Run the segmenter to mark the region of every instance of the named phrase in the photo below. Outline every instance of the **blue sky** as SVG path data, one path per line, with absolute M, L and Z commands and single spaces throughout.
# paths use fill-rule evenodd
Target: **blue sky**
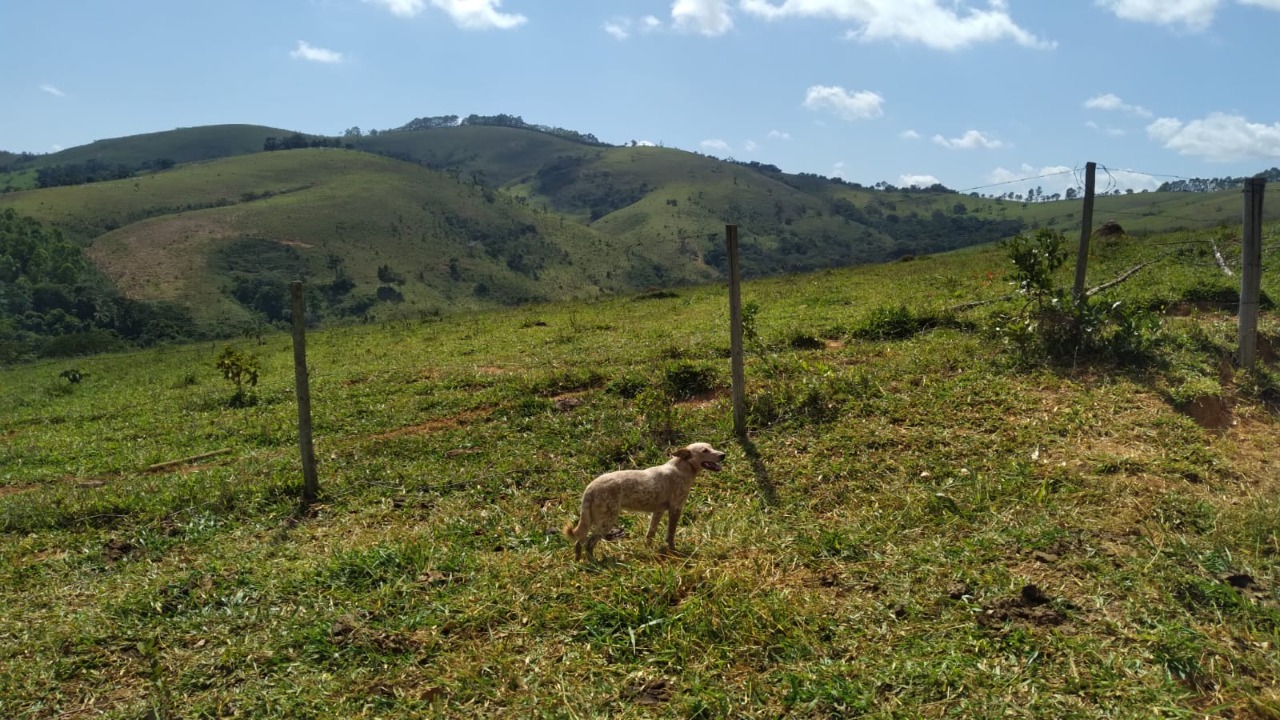
M 251 123 L 335 135 L 350 127 L 386 129 L 420 116 L 510 113 L 532 122 L 590 132 L 610 143 L 647 142 L 862 182 L 932 183 L 962 190 L 1099 163 L 1112 172 L 1099 182 L 1151 189 L 1164 179 L 1143 174 L 1194 176 L 1246 175 L 1280 164 L 1280 0 L 219 0 L 6 0 L 0 7 L 0 150 L 46 152 L 111 137 L 214 123 Z M 1041 185 L 1048 194 L 1077 183 L 1071 173 L 983 190 L 992 193 Z

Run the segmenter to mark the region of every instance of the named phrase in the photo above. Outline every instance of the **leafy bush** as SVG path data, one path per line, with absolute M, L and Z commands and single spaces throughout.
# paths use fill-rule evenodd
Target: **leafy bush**
M 1031 365 L 1045 360 L 1057 362 L 1090 359 L 1107 360 L 1123 365 L 1139 365 L 1149 362 L 1159 337 L 1160 321 L 1156 315 L 1142 308 L 1084 297 L 1076 300 L 1069 298 L 1066 290 L 1055 282 L 1054 274 L 1066 261 L 1065 239 L 1060 232 L 1041 228 L 1030 238 L 1019 235 L 1003 244 L 1015 269 L 1006 277 L 1017 284 L 1018 293 L 1028 300 L 1019 312 L 995 314 L 995 330 L 1015 351 L 1020 362 Z
M 236 391 L 227 403 L 232 407 L 244 407 L 254 404 L 256 399 L 252 394 L 251 390 L 246 390 L 246 385 L 250 388 L 256 387 L 259 378 L 260 364 L 256 356 L 239 352 L 230 346 L 226 346 L 215 362 L 215 366 L 222 374 L 224 378 L 235 385 Z

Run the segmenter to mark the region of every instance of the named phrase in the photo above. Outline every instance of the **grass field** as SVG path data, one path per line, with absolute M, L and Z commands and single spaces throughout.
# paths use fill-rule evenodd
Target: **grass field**
M 290 342 L 283 334 L 234 344 L 262 363 L 253 405 L 230 408 L 231 387 L 213 369 L 220 343 L 0 369 L 0 686 L 2 717 L 847 717 L 1280 717 L 1280 563 L 1276 347 L 1280 326 L 1273 310 L 1262 313 L 1263 363 L 1255 373 L 1232 368 L 1231 281 L 1216 266 L 1203 233 L 1096 244 L 1090 285 L 1152 258 L 1159 262 L 1103 295 L 1107 301 L 1165 309 L 1142 363 L 1027 363 L 992 327 L 1020 305 L 1006 301 L 950 313 L 948 307 L 1007 295 L 1005 255 L 991 246 L 892 264 L 749 282 L 749 443 L 734 440 L 729 419 L 727 306 L 723 287 L 331 330 L 308 336 L 321 501 L 307 517 L 295 516 L 299 488 Z M 642 544 L 645 517 L 624 515 L 621 537 L 600 544 L 601 567 L 577 566 L 559 528 L 575 515 L 580 489 L 598 472 L 664 461 L 668 449 L 700 439 L 730 452 L 724 472 L 699 476 L 678 533 L 676 558 Z M 149 465 L 223 449 L 228 453 L 148 473 Z M 1263 292 L 1280 293 L 1269 254 Z M 59 375 L 74 366 L 84 377 L 74 385 Z

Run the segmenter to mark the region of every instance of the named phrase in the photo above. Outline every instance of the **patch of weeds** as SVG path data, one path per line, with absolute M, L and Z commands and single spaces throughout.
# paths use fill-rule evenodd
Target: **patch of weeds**
M 1153 659 L 1165 668 L 1170 677 L 1198 690 L 1210 689 L 1212 685 L 1204 670 L 1201 660 L 1206 653 L 1204 638 L 1198 633 L 1186 627 L 1173 627 L 1165 630 L 1157 637 L 1152 649 Z
M 409 582 L 419 576 L 430 564 L 426 548 L 420 545 L 380 545 L 375 547 L 346 550 L 334 554 L 321 576 L 321 582 L 330 587 L 363 592 L 394 582 Z
M 668 364 L 663 370 L 663 387 L 669 397 L 675 400 L 687 400 L 713 391 L 721 385 L 716 369 L 710 364 L 685 361 Z
M 1155 520 L 1172 530 L 1203 533 L 1212 529 L 1215 523 L 1213 506 L 1202 500 L 1194 500 L 1178 494 L 1170 494 L 1156 502 L 1153 508 L 1153 515 Z
M 637 410 L 640 414 L 645 431 L 660 444 L 667 445 L 674 443 L 680 436 L 679 425 L 680 418 L 679 411 L 668 394 L 664 389 L 651 387 L 640 393 L 636 399 Z
M 934 317 L 915 313 L 903 304 L 883 306 L 876 308 L 853 329 L 851 334 L 857 338 L 867 340 L 899 340 L 909 338 L 935 325 L 937 321 Z
M 849 398 L 863 394 L 867 390 L 865 377 L 838 376 L 825 364 L 800 361 L 793 366 L 787 363 L 779 366 L 775 377 L 758 393 L 748 397 L 748 415 L 753 426 L 767 426 L 796 420 L 806 424 L 820 424 L 830 422 L 839 417 Z
M 199 384 L 197 373 L 194 371 L 188 371 L 177 380 L 173 385 L 174 389 L 180 389 L 195 386 Z
M 786 342 L 788 347 L 797 350 L 809 350 L 822 349 L 826 347 L 826 343 L 818 337 L 804 330 L 796 329 L 788 333 Z
M 52 398 L 65 397 L 72 395 L 75 389 L 74 384 L 54 382 L 44 387 L 44 394 L 48 397 Z
M 509 417 L 530 418 L 550 412 L 555 408 L 554 401 L 538 395 L 527 395 L 518 399 L 509 409 Z
M 540 378 L 530 383 L 527 387 L 527 393 L 542 395 L 557 395 L 562 393 L 580 391 L 598 387 L 605 382 L 605 376 L 597 370 L 589 368 L 575 368 L 558 372 L 546 377 Z
M 785 690 L 782 697 L 783 707 L 788 711 L 801 710 L 806 714 L 815 713 L 823 716 L 844 717 L 860 715 L 877 709 L 876 688 L 865 682 L 858 681 L 858 669 L 842 663 L 823 668 L 817 672 L 791 672 L 784 674 L 781 679 Z
M 814 560 L 848 562 L 858 562 L 867 559 L 869 555 L 864 543 L 850 536 L 845 530 L 838 528 L 831 529 L 823 528 L 814 536 L 803 536 L 797 539 L 797 545 L 800 550 Z
M 613 379 L 605 387 L 606 393 L 625 399 L 634 399 L 645 389 L 649 386 L 650 382 L 647 378 L 637 374 L 626 374 Z
M 1240 376 L 1237 389 L 1243 396 L 1255 398 L 1265 403 L 1274 410 L 1280 410 L 1280 374 L 1268 367 L 1259 363 L 1252 369 L 1244 370 Z

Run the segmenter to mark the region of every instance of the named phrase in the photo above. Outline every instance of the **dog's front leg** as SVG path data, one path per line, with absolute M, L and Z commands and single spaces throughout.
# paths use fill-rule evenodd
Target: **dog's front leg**
M 681 513 L 681 509 L 677 507 L 671 507 L 669 511 L 668 526 L 667 531 L 666 542 L 668 550 L 674 553 L 675 551 L 674 542 L 675 532 Z
M 652 514 L 647 534 L 646 535 L 645 540 L 646 546 L 650 544 L 654 535 L 655 535 L 660 522 L 663 511 L 660 510 L 653 513 Z

